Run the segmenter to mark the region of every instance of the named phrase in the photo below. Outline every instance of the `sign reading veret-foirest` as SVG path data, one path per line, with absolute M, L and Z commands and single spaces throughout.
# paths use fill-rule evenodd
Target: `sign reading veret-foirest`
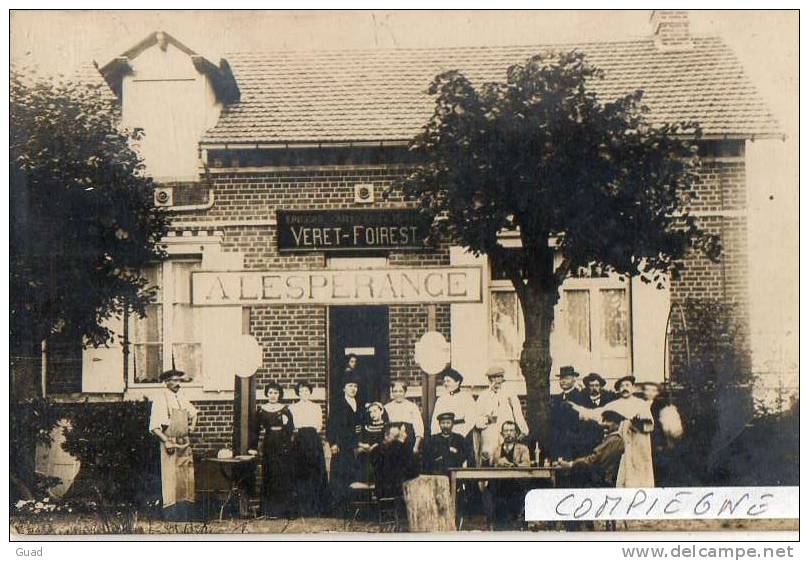
M 342 209 L 338 210 L 277 210 L 277 232 L 278 248 L 280 252 L 293 252 L 324 251 L 329 252 L 352 251 L 421 249 L 429 232 L 429 224 L 414 209 Z
M 264 272 L 252 271 L 219 272 L 197 271 L 192 273 L 192 303 L 196 306 L 240 306 L 289 304 L 338 305 L 368 304 L 447 303 L 481 302 L 482 293 L 482 275 L 480 267 L 441 267 L 431 268 L 336 270 L 269 271 Z

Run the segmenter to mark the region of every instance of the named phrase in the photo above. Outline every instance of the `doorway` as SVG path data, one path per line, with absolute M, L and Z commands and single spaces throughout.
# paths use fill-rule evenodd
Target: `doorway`
M 358 356 L 357 374 L 360 379 L 358 398 L 361 402 L 376 401 L 387 402 L 389 379 L 389 311 L 387 306 L 331 306 L 329 310 L 329 399 L 330 405 L 342 395 L 343 378 L 348 356 L 353 353 Z

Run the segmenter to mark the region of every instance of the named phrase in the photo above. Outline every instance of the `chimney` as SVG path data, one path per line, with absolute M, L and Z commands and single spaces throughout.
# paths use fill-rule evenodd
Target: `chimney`
M 667 51 L 686 50 L 691 49 L 693 45 L 689 29 L 689 21 L 688 12 L 683 10 L 653 10 L 650 19 L 651 26 L 655 43 L 658 49 Z

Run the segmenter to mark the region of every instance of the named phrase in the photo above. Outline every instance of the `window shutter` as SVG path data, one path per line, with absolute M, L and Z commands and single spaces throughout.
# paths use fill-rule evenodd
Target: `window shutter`
M 203 308 L 200 315 L 202 323 L 201 329 L 204 387 L 204 391 L 233 391 L 235 371 L 233 367 L 234 361 L 233 353 L 237 351 L 242 331 L 242 306 L 216 306 Z M 237 271 L 243 269 L 243 254 L 234 252 L 223 252 L 217 247 L 203 253 L 202 271 Z
M 485 371 L 488 366 L 488 330 L 489 322 L 487 317 L 488 281 L 484 267 L 483 299 L 481 303 L 473 303 L 451 304 L 451 367 L 462 373 L 464 377 L 464 385 L 487 385 Z M 450 265 L 455 266 L 480 266 L 485 265 L 485 257 L 477 257 L 460 247 L 450 247 Z
M 89 347 L 82 351 L 82 393 L 122 393 L 125 388 L 123 368 L 123 349 L 121 343 L 121 336 L 123 332 L 123 321 L 121 317 L 112 317 L 103 324 L 114 333 L 113 340 L 106 346 L 102 346 L 97 348 Z
M 667 280 L 664 284 L 667 288 L 657 289 L 654 283 L 645 283 L 634 277 L 631 281 L 632 338 L 632 344 L 633 369 L 639 380 L 661 382 L 663 381 L 665 365 L 665 351 L 666 327 L 670 306 L 670 291 Z

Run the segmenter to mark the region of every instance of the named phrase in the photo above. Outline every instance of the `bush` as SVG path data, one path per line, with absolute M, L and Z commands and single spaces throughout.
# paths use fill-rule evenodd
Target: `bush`
M 43 478 L 35 473 L 35 451 L 38 443 L 51 444 L 51 431 L 59 419 L 59 415 L 53 404 L 43 399 L 39 398 L 30 401 L 11 403 L 9 413 L 9 453 L 11 484 L 10 501 L 38 499 L 47 496 L 47 489 L 60 482 Z
M 148 429 L 150 403 L 145 399 L 141 401 L 127 401 L 111 403 L 86 403 L 75 406 L 75 414 L 70 417 L 72 427 L 64 432 L 66 439 L 63 448 L 81 462 L 81 468 L 71 494 L 84 492 L 88 488 L 105 504 L 125 503 L 139 505 L 144 505 L 154 500 L 155 492 L 160 493 L 158 444 Z
M 774 486 L 799 484 L 799 402 L 796 401 L 790 410 L 777 413 L 767 413 L 757 418 L 735 439 L 721 453 L 711 474 L 712 482 L 719 485 Z
M 155 439 L 147 430 L 151 404 L 145 399 L 141 401 L 126 401 L 106 403 L 55 403 L 44 400 L 15 404 L 12 416 L 12 470 L 33 489 L 36 479 L 33 469 L 33 452 L 37 440 L 48 442 L 50 431 L 59 419 L 68 419 L 70 426 L 65 432 L 64 450 L 80 460 L 81 468 L 65 499 L 93 501 L 105 507 L 127 505 L 140 506 L 153 505 L 160 494 L 159 450 Z M 15 440 L 19 447 L 15 449 Z
M 717 468 L 727 450 L 754 418 L 749 345 L 743 316 L 735 305 L 716 299 L 686 299 L 681 306 L 675 306 L 672 321 L 673 332 L 670 340 L 672 353 L 672 382 L 670 391 L 683 419 L 685 435 L 682 445 L 685 451 L 683 457 L 687 464 L 683 466 L 692 484 L 713 484 Z

